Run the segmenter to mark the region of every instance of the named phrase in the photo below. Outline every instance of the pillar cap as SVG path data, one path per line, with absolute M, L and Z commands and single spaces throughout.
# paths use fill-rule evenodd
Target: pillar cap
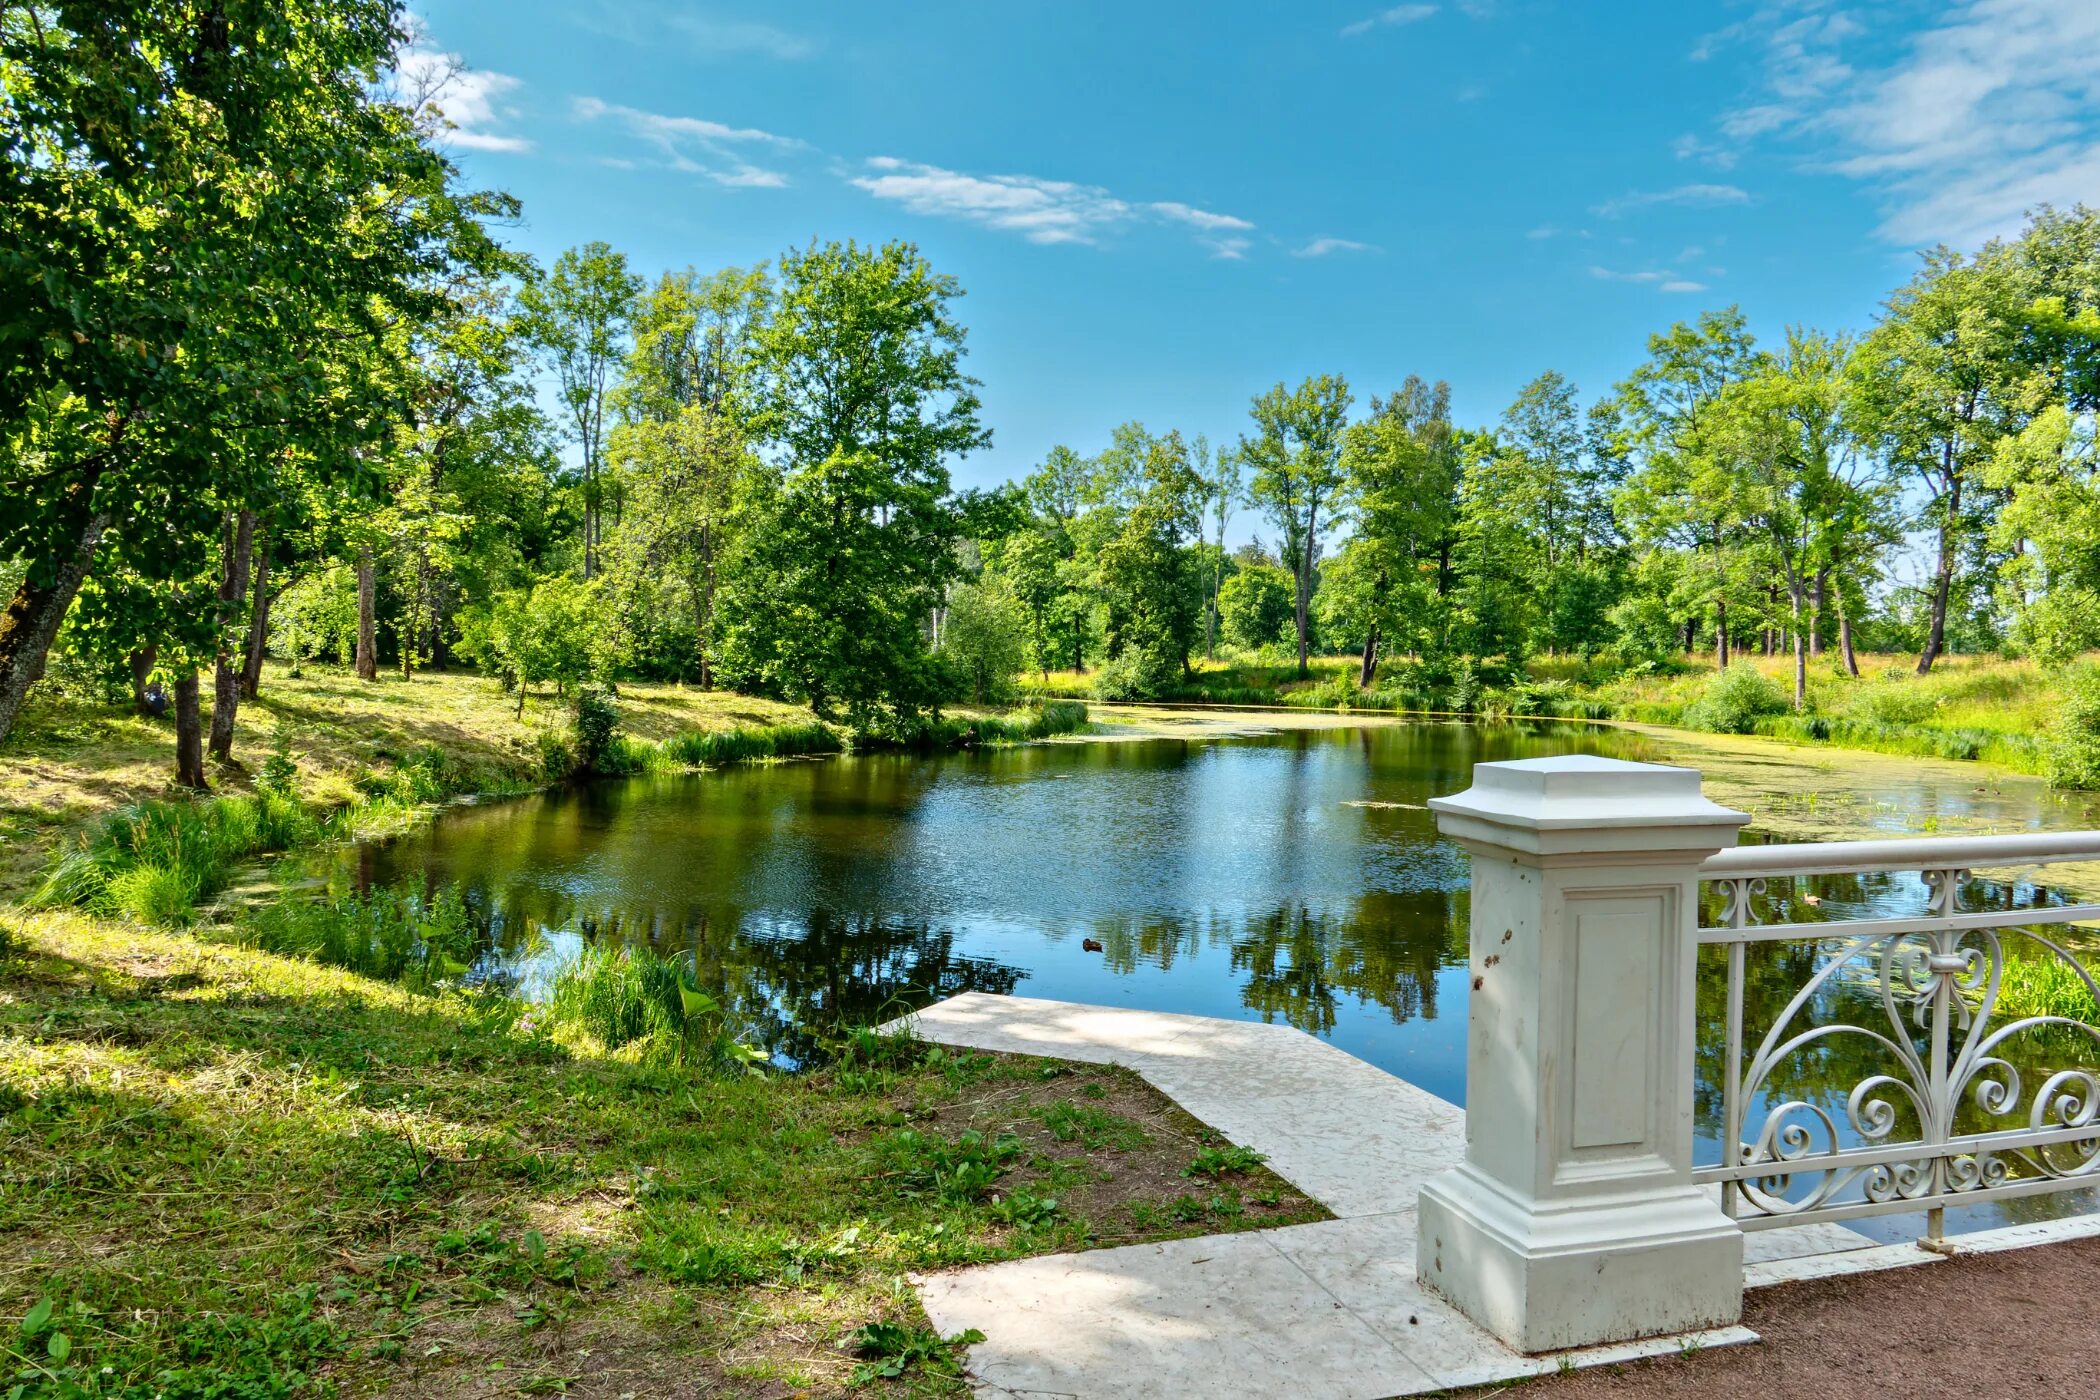
M 1751 817 L 1713 802 L 1701 793 L 1701 775 L 1694 769 L 1581 755 L 1476 764 L 1471 788 L 1454 796 L 1429 800 L 1442 832 L 1469 845 L 1495 846 L 1533 854 L 1700 850 L 1707 854 L 1735 844 L 1736 833 Z

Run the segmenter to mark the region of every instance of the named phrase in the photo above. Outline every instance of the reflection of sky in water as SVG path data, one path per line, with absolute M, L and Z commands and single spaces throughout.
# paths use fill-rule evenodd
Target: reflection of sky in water
M 353 856 L 358 880 L 459 882 L 497 930 L 482 972 L 513 979 L 531 996 L 587 936 L 617 938 L 690 954 L 701 979 L 787 1061 L 798 1056 L 806 1023 L 885 1016 L 970 988 L 1149 1009 L 1289 1022 L 1454 1101 L 1464 1099 L 1467 867 L 1462 853 L 1437 837 L 1425 800 L 1466 787 L 1473 763 L 1577 751 L 1646 759 L 1671 756 L 1640 736 L 1578 726 L 1422 724 L 1294 733 L 1234 741 L 1056 744 L 941 758 L 882 756 L 735 767 L 699 776 L 642 779 L 458 810 L 427 831 Z M 1820 907 L 1775 886 L 1757 910 L 1762 922 L 1925 912 L 1927 897 L 1915 874 L 1819 882 Z M 2031 901 L 2034 890 L 1977 883 L 1969 899 Z M 1717 1106 L 1702 1103 L 1702 1161 L 1717 1157 Z M 1970 793 L 1912 796 L 1942 812 L 1976 805 Z M 2011 796 L 1990 796 L 1996 818 L 2037 823 Z M 1852 1061 L 1841 1052 L 1822 1069 L 1849 1086 Z M 2055 1208 L 2039 1200 L 1983 1210 L 2031 1213 Z M 1711 970 L 1703 975 L 1702 1007 L 1720 1005 Z M 1751 1010 L 1752 1043 L 1776 1005 Z

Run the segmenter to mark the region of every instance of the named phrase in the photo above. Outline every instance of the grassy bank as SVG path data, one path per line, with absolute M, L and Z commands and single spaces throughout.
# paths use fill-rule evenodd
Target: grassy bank
M 1860 677 L 1845 674 L 1834 655 L 1811 660 L 1806 712 L 1791 713 L 1792 662 L 1790 656 L 1737 656 L 1733 665 L 1764 677 L 1780 700 L 1774 711 L 1747 716 L 1741 731 L 1794 742 L 1905 756 L 1985 761 L 2037 776 L 2048 771 L 2052 731 L 2064 699 L 2062 676 L 2028 661 L 1984 656 L 1945 656 L 1929 676 L 1916 676 L 1914 656 L 1862 655 Z M 1712 716 L 1701 708 L 1716 677 L 1711 657 L 1699 654 L 1668 670 L 1616 674 L 1569 659 L 1536 659 L 1520 683 L 1492 689 L 1458 683 L 1433 695 L 1395 688 L 1355 689 L 1356 656 L 1313 657 L 1309 677 L 1300 678 L 1295 664 L 1247 660 L 1196 663 L 1191 681 L 1158 698 L 1165 703 L 1269 705 L 1371 712 L 1465 713 L 1494 718 L 1530 716 L 1614 720 L 1697 729 L 1714 727 Z M 1092 677 L 1070 671 L 1029 678 L 1030 694 L 1086 695 Z
M 962 1394 L 946 1349 L 929 1332 L 903 1276 L 909 1270 L 1309 1218 L 1319 1211 L 1259 1168 L 1198 1169 L 1214 1137 L 1122 1071 L 849 1040 L 831 1066 L 796 1078 L 683 1069 L 554 1032 L 507 1000 L 421 993 L 295 958 L 59 912 L 0 916 L 9 932 L 0 965 L 0 1392 L 39 1396 L 364 1394 L 844 1394 Z

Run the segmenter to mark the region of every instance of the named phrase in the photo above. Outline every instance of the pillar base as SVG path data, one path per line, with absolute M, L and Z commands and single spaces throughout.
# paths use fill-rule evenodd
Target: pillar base
M 1546 1203 L 1522 1201 L 1499 1183 L 1465 1164 L 1430 1180 L 1419 1195 L 1417 1278 L 1516 1351 L 1534 1353 L 1735 1324 L 1742 1313 L 1743 1233 L 1701 1187 L 1677 1185 Z

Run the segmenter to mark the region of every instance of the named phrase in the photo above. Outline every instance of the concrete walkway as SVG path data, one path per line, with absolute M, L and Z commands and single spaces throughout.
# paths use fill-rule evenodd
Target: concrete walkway
M 970 1349 L 970 1372 L 980 1397 L 1049 1397 L 1351 1397 L 1380 1400 L 1756 1338 L 1741 1327 L 1535 1357 L 1512 1352 L 1416 1284 L 1414 1204 L 1422 1182 L 1463 1157 L 1464 1111 L 1309 1035 L 1283 1026 L 968 993 L 899 1022 L 927 1040 L 955 1046 L 1125 1065 L 1234 1142 L 1267 1154 L 1267 1166 L 1334 1213 L 1334 1221 L 1023 1260 L 927 1276 L 916 1281 L 929 1317 L 943 1335 L 974 1327 L 988 1339 Z M 1764 1231 L 1748 1237 L 1749 1282 L 1775 1281 L 1826 1263 L 1835 1253 L 1867 1249 L 1873 1242 L 1840 1225 Z
M 1232 1141 L 1265 1153 L 1269 1169 L 1337 1215 L 1328 1222 L 1027 1259 L 919 1278 L 926 1314 L 943 1335 L 974 1328 L 986 1336 L 970 1350 L 970 1375 L 980 1397 L 1011 1399 L 1311 1396 L 1380 1400 L 1757 1338 L 1741 1326 L 1539 1357 L 1514 1353 L 1415 1283 L 1415 1194 L 1426 1178 L 1458 1162 L 1466 1147 L 1465 1110 L 1290 1027 L 968 992 L 896 1023 L 941 1044 L 1127 1066 Z M 1759 1264 L 1872 1244 L 1839 1225 L 1750 1236 Z

